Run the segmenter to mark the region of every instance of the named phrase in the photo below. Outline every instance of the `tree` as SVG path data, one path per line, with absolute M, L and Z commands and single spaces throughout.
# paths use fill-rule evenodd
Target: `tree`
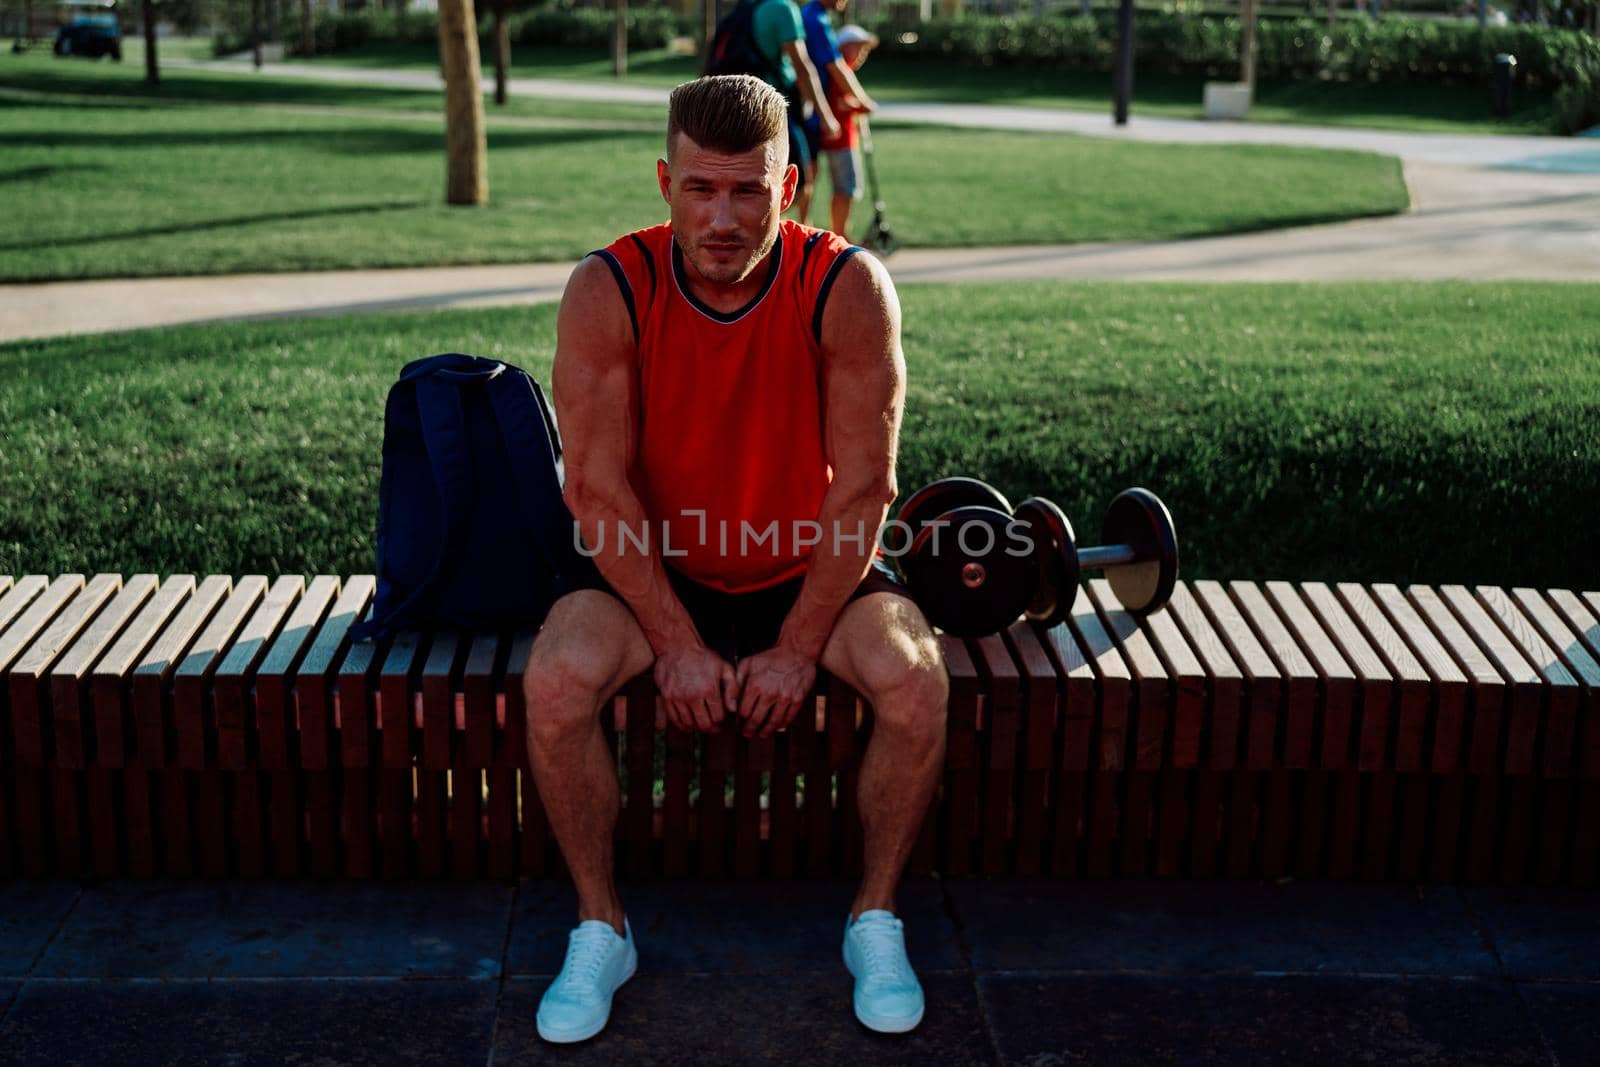
M 481 86 L 481 70 L 474 5 L 473 0 L 440 0 L 438 24 L 440 52 L 445 83 L 447 169 L 447 204 L 480 205 L 486 202 L 488 194 L 486 141 Z
M 1257 24 L 1257 0 L 1242 0 L 1241 20 L 1242 24 L 1241 59 L 1239 81 L 1249 86 L 1252 101 L 1255 84 L 1255 48 Z
M 145 42 L 146 69 L 145 83 L 153 87 L 159 86 L 160 81 L 157 48 L 157 21 L 154 0 L 143 0 L 142 13 Z
M 625 77 L 627 65 L 627 0 L 613 0 L 614 20 L 612 38 L 612 50 L 614 75 L 619 78 Z
M 494 25 L 495 51 L 495 104 L 504 105 L 507 100 L 507 87 L 510 59 L 510 36 L 507 15 L 511 0 L 492 0 Z

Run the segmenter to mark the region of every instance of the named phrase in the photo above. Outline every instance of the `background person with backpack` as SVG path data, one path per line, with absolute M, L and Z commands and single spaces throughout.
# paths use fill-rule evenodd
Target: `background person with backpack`
M 879 38 L 857 25 L 848 25 L 835 34 L 828 19 L 825 3 L 841 13 L 848 0 L 813 0 L 801 11 L 808 31 L 808 46 L 819 67 L 828 99 L 842 130 L 838 138 L 824 138 L 814 117 L 806 123 L 806 131 L 813 158 L 813 176 L 798 198 L 798 221 L 807 223 L 816 173 L 826 157 L 831 185 L 830 225 L 833 231 L 844 236 L 853 202 L 862 197 L 862 166 L 857 116 L 875 110 L 877 106 L 861 86 L 854 72 L 860 69 Z
M 814 157 L 804 131 L 805 107 L 810 104 L 824 138 L 837 138 L 841 129 L 824 93 L 818 72 L 808 53 L 805 32 L 798 6 L 790 0 L 743 0 L 720 22 L 708 50 L 705 75 L 753 74 L 782 93 L 789 107 L 788 129 L 789 159 L 798 169 L 801 186 L 808 194 L 807 177 L 815 175 Z

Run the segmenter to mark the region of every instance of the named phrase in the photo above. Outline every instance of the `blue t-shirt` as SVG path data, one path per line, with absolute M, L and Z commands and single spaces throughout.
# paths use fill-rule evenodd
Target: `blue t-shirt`
M 819 76 L 824 92 L 828 92 L 829 64 L 841 58 L 838 42 L 827 10 L 820 0 L 812 0 L 801 8 L 801 18 L 805 33 L 807 53 Z

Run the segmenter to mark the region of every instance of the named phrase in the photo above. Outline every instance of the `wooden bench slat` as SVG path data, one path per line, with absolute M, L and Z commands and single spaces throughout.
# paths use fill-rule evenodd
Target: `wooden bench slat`
M 415 762 L 413 777 L 416 805 L 415 829 L 419 874 L 425 878 L 439 878 L 445 874 L 448 848 L 448 812 L 457 783 L 451 770 L 460 752 L 457 737 L 459 665 L 470 649 L 470 637 L 456 631 L 436 632 L 421 671 L 419 702 L 412 725 L 421 735 L 421 752 Z M 475 840 L 463 844 L 475 848 Z
M 1252 628 L 1277 668 L 1277 676 L 1262 675 L 1253 679 L 1247 766 L 1263 770 L 1278 763 L 1276 752 L 1281 751 L 1283 768 L 1302 769 L 1312 766 L 1315 724 L 1318 710 L 1318 680 L 1315 668 L 1254 583 L 1234 581 L 1225 586 L 1205 584 L 1201 600 L 1213 611 L 1225 640 L 1242 641 L 1233 631 L 1239 621 Z M 1232 620 L 1224 614 L 1224 589 L 1239 611 Z
M 1357 675 L 1296 589 L 1288 582 L 1267 582 L 1266 597 L 1280 613 L 1292 635 L 1306 650 L 1322 685 L 1322 728 L 1317 738 L 1313 764 L 1329 770 L 1342 770 L 1353 763 L 1350 749 L 1353 742 Z
M 1017 786 L 1018 747 L 1021 737 L 1022 692 L 1020 672 L 1003 637 L 996 633 L 968 643 L 987 690 L 984 708 L 983 750 L 985 754 L 983 777 L 983 811 L 980 838 L 980 871 L 990 875 L 1006 873 L 1014 806 L 1014 791 Z
M 531 773 L 527 745 L 527 715 L 522 682 L 537 633 L 524 628 L 513 633 L 502 676 L 505 710 L 505 723 L 500 746 L 495 755 L 496 773 L 490 782 L 490 807 L 491 839 L 498 844 L 503 842 L 515 849 L 507 857 L 491 862 L 491 870 L 511 864 L 513 869 L 537 877 L 546 873 L 545 848 L 549 835 L 548 822 Z M 521 801 L 521 823 L 517 823 L 517 805 Z
M 328 705 L 326 679 L 317 671 L 306 684 L 295 676 L 296 667 L 313 649 L 331 605 L 340 594 L 340 579 L 334 575 L 317 575 L 311 580 L 255 671 L 253 733 L 257 743 L 258 765 L 265 773 L 268 796 L 269 841 L 273 874 L 278 877 L 299 877 L 310 864 L 313 872 L 325 876 L 333 872 L 333 836 L 332 783 L 327 774 Z M 308 702 L 305 715 L 300 714 L 302 703 Z
M 4 671 L 14 657 L 20 653 L 21 646 L 8 630 L 17 619 L 22 616 L 51 585 L 50 580 L 41 575 L 27 575 L 0 598 L 0 671 Z
M 132 576 L 114 599 L 100 611 L 50 670 L 50 680 L 54 744 L 54 766 L 82 771 L 96 758 L 90 686 L 85 683 L 93 665 L 113 643 L 121 631 L 155 591 L 159 579 L 151 573 Z M 87 704 L 92 714 L 85 715 Z
M 1228 777 L 1239 764 L 1241 714 L 1244 700 L 1243 674 L 1185 582 L 1179 581 L 1166 609 L 1176 624 L 1180 634 L 1205 667 L 1208 677 L 1201 743 L 1202 765 L 1194 777 L 1193 821 L 1189 868 L 1196 877 L 1209 877 L 1221 870 L 1232 814 L 1228 806 Z
M 1172 612 L 1164 608 L 1141 619 L 1141 635 L 1148 639 L 1171 680 L 1170 694 L 1173 706 L 1169 716 L 1171 739 L 1170 765 L 1175 768 L 1192 768 L 1200 766 L 1204 726 L 1207 676 L 1205 669 L 1180 629 Z M 1107 580 L 1095 579 L 1089 583 L 1091 595 L 1104 614 L 1108 612 L 1112 598 Z
M 154 591 L 158 581 L 155 575 L 135 575 L 69 646 L 50 670 L 49 685 L 52 776 L 57 797 L 51 834 L 57 851 L 56 872 L 72 878 L 86 872 L 106 877 L 119 873 L 118 806 L 114 799 L 111 773 L 100 766 L 93 687 L 88 676 L 92 667 Z
M 1090 809 L 1087 815 L 1088 837 L 1085 869 L 1092 878 L 1112 877 L 1118 857 L 1118 842 L 1129 848 L 1130 836 L 1137 839 L 1136 851 L 1147 841 L 1147 824 L 1142 822 L 1134 834 L 1128 834 L 1127 799 L 1122 781 L 1128 762 L 1127 748 L 1136 731 L 1132 675 L 1105 629 L 1083 585 L 1079 585 L 1068 621 L 1096 680 L 1089 746 L 1093 761 L 1089 770 Z M 1141 821 L 1148 818 L 1147 802 L 1136 815 Z
M 2 602 L 18 614 L 0 637 L 0 672 L 8 671 L 47 628 L 58 612 L 84 588 L 87 580 L 83 574 L 67 574 L 59 576 L 42 589 L 35 588 L 28 578 Z M 19 595 L 29 589 L 35 590 L 32 598 Z
M 1586 688 L 1600 688 L 1600 622 L 1570 590 L 1551 590 L 1546 593 L 1548 602 L 1535 590 L 1519 586 L 1512 591 L 1514 597 L 1561 653 L 1568 667 Z
M 1359 739 L 1358 697 L 1364 694 L 1356 672 L 1309 605 L 1306 597 L 1289 582 L 1266 582 L 1265 594 L 1295 640 L 1303 647 L 1320 679 L 1320 728 L 1315 733 L 1311 765 L 1301 779 L 1300 828 L 1296 843 L 1296 873 L 1305 879 L 1325 875 L 1342 880 L 1352 875 L 1360 826 L 1360 780 L 1355 770 L 1359 757 L 1351 751 Z M 1373 702 L 1381 707 L 1388 695 L 1386 686 L 1380 682 Z
M 420 705 L 413 720 L 413 727 L 420 731 L 422 748 L 417 765 L 420 770 L 447 771 L 453 761 L 456 718 L 456 692 L 453 683 L 457 663 L 463 654 L 470 651 L 470 638 L 454 630 L 442 630 L 435 634 L 422 666 L 420 682 Z
M 1388 750 L 1390 732 L 1395 720 L 1396 703 L 1402 700 L 1401 686 L 1377 651 L 1368 641 L 1360 626 L 1332 590 L 1325 583 L 1308 583 L 1302 586 L 1302 592 L 1310 607 L 1351 666 L 1358 680 L 1358 705 L 1353 769 L 1369 773 L 1393 767 Z M 1425 683 L 1418 682 L 1411 686 L 1426 703 Z M 1370 613 L 1376 614 L 1376 608 L 1362 590 L 1362 599 Z M 1417 664 L 1417 675 L 1424 674 Z
M 289 729 L 298 739 L 299 766 L 310 772 L 328 771 L 338 763 L 332 745 L 336 737 L 335 714 L 337 683 L 335 671 L 345 648 L 349 629 L 359 619 L 374 593 L 372 576 L 352 576 L 341 583 L 342 588 L 295 671 L 291 699 L 293 714 Z M 313 875 L 330 875 L 336 859 L 333 850 L 338 827 L 332 823 L 338 813 L 330 808 L 317 807 L 307 812 L 314 841 L 311 858 Z M 332 805 L 331 783 L 322 783 L 313 799 L 327 798 L 327 804 Z
M 452 874 L 459 879 L 472 878 L 481 872 L 485 858 L 497 848 L 487 821 L 489 779 L 494 765 L 495 733 L 498 719 L 495 685 L 495 668 L 503 642 L 498 634 L 479 634 L 472 640 L 461 675 L 462 692 L 457 707 L 460 715 L 455 725 L 461 736 L 460 754 L 451 767 L 450 845 L 452 852 Z
M 1583 598 L 1568 590 L 1552 590 L 1546 594 L 1555 611 L 1574 638 L 1570 641 L 1555 641 L 1557 645 L 1565 648 L 1569 658 L 1568 665 L 1585 683 L 1583 707 L 1576 744 L 1580 752 L 1579 772 L 1580 778 L 1575 805 L 1571 858 L 1571 880 L 1578 886 L 1589 888 L 1600 882 L 1600 694 L 1594 689 L 1592 664 L 1600 661 L 1600 623 Z M 1580 651 L 1590 659 L 1586 665 L 1576 658 Z M 1528 599 L 1536 596 L 1528 591 Z
M 1544 721 L 1537 744 L 1539 770 L 1544 776 L 1566 778 L 1573 774 L 1574 742 L 1581 698 L 1579 679 L 1568 670 L 1564 660 L 1546 640 L 1537 624 L 1499 587 L 1477 586 L 1473 591 L 1479 604 L 1502 628 L 1528 660 L 1544 683 Z
M 1511 640 L 1498 627 L 1465 586 L 1445 585 L 1439 591 L 1441 596 L 1510 682 L 1510 720 L 1505 752 L 1505 771 L 1510 774 L 1529 774 L 1535 771 L 1537 742 L 1541 729 L 1542 684 L 1538 672 Z
M 240 632 L 214 675 L 212 701 L 217 744 L 217 767 L 225 771 L 232 790 L 234 848 L 239 877 L 258 878 L 266 874 L 269 810 L 277 805 L 280 819 L 293 816 L 299 809 L 298 783 L 291 779 L 279 781 L 279 798 L 267 796 L 275 757 L 287 758 L 282 736 L 287 692 L 280 679 L 262 679 L 260 669 L 290 615 L 306 592 L 305 578 L 295 574 L 277 578 Z M 294 844 L 283 842 L 283 873 L 290 877 L 301 869 L 297 833 Z M 265 751 L 260 744 L 260 728 L 266 722 L 269 737 Z M 275 730 L 280 736 L 275 753 L 271 733 Z
M 1135 877 L 1145 872 L 1152 847 L 1154 873 L 1160 877 L 1174 877 L 1181 871 L 1191 815 L 1188 795 L 1193 776 L 1187 771 L 1199 764 L 1205 691 L 1203 671 L 1166 608 L 1139 618 L 1125 611 L 1115 599 L 1105 578 L 1086 582 L 1088 593 L 1135 679 L 1137 729 L 1134 766 L 1127 783 L 1127 812 L 1123 874 Z
M 154 701 L 158 728 L 161 724 L 160 676 L 142 676 L 135 673 L 141 657 L 180 607 L 195 593 L 195 578 L 190 575 L 172 575 L 159 587 L 113 645 L 93 666 L 90 682 L 95 741 L 94 763 L 98 769 L 127 769 L 121 772 L 122 797 L 117 798 L 115 785 L 102 780 L 90 785 L 95 796 L 92 804 L 94 875 L 107 878 L 127 871 L 136 877 L 151 877 L 155 871 L 155 834 L 150 794 L 152 771 L 135 757 L 141 682 L 156 681 L 155 690 L 141 699 Z M 118 838 L 126 838 L 126 869 L 119 853 Z
M 1050 805 L 1051 768 L 1054 761 L 1058 694 L 1056 673 L 1033 625 L 1019 620 L 1006 630 L 1004 638 L 1018 668 L 1019 677 L 1023 687 L 1022 710 L 1022 750 L 1016 826 L 1016 874 L 1033 877 L 1044 871 L 1047 821 Z M 927 816 L 919 843 L 933 844 L 934 811 Z
M 979 675 L 977 667 L 963 642 L 948 635 L 940 635 L 941 650 L 950 681 L 949 732 L 945 773 L 946 854 L 944 858 L 945 871 L 957 876 L 972 874 L 976 866 L 975 847 L 979 821 L 978 773 L 979 763 L 977 736 L 979 712 Z

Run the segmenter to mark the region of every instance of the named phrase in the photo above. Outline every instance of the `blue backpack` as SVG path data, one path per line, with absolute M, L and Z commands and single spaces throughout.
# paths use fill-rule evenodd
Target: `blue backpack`
M 562 498 L 561 451 L 554 420 L 542 391 L 526 372 L 504 363 L 471 355 L 443 354 L 407 363 L 387 397 L 377 525 L 377 585 L 372 615 L 349 631 L 353 640 L 385 639 L 399 630 L 431 627 L 476 630 L 539 625 L 564 589 L 563 574 L 579 556 L 573 543 L 573 518 Z

